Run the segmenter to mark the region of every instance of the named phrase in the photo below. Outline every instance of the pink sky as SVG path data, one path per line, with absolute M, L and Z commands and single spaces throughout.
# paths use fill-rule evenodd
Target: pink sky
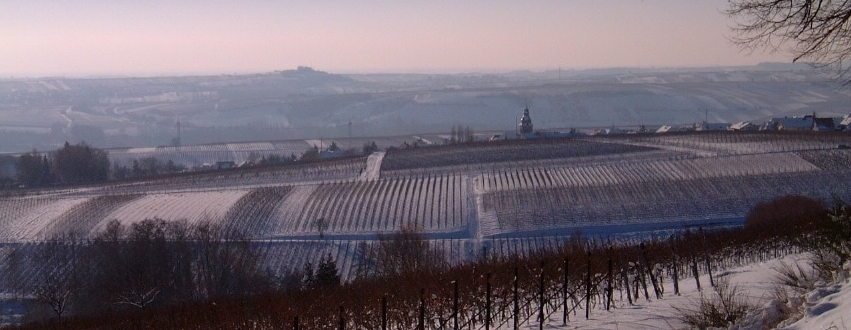
M 248 73 L 290 69 L 302 65 L 337 73 L 386 72 L 442 72 L 605 67 L 689 67 L 754 64 L 765 61 L 790 62 L 787 54 L 744 53 L 728 43 L 730 20 L 721 13 L 727 0 L 622 0 L 602 1 L 568 0 L 514 1 L 415 1 L 411 0 L 293 1 L 124 1 L 43 1 L 9 0 L 0 2 L 0 77 L 59 75 L 136 75 Z

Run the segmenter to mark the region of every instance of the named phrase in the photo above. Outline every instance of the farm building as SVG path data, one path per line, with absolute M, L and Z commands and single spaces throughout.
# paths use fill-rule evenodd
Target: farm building
M 814 112 L 812 115 L 808 115 L 801 117 L 795 117 L 773 118 L 767 125 L 767 129 L 782 130 L 803 130 L 826 131 L 832 131 L 840 129 L 841 123 L 838 125 L 834 117 L 818 117 Z
M 236 166 L 235 162 L 231 161 L 217 161 L 214 167 L 217 169 L 221 170 L 222 169 L 228 169 L 235 168 Z
M 731 123 L 709 123 L 705 121 L 699 124 L 695 124 L 694 129 L 697 131 L 725 131 L 731 128 Z
M 838 120 L 839 124 L 837 125 L 837 129 L 846 131 L 851 130 L 851 128 L 848 127 L 851 126 L 851 115 L 846 115 Z
M 808 115 L 803 117 L 794 117 L 774 118 L 769 122 L 767 127 L 770 129 L 779 130 L 812 130 L 814 125 L 813 117 Z
M 729 130 L 734 131 L 752 131 L 759 130 L 760 127 L 754 124 L 749 121 L 743 121 L 737 123 L 730 126 Z

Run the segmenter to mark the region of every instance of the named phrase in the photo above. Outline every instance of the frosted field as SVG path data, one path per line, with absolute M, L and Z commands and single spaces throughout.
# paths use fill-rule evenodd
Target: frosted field
M 578 231 L 600 237 L 629 237 L 667 233 L 689 226 L 733 226 L 741 224 L 748 211 L 755 205 L 781 196 L 799 194 L 829 202 L 836 196 L 851 201 L 851 151 L 836 148 L 840 144 L 851 144 L 851 134 L 825 134 L 712 133 L 708 134 L 635 135 L 582 138 L 536 143 L 475 144 L 473 148 L 423 149 L 326 162 L 261 170 L 213 172 L 205 174 L 77 188 L 40 191 L 38 196 L 0 198 L 0 242 L 20 245 L 67 233 L 94 235 L 113 218 L 126 225 L 153 217 L 171 221 L 208 222 L 243 233 L 262 247 L 273 271 L 284 274 L 333 250 L 347 270 L 343 276 L 354 276 L 355 246 L 363 242 L 371 244 L 379 233 L 392 233 L 404 227 L 415 227 L 446 251 L 447 258 L 456 262 L 473 259 L 485 248 L 504 254 L 527 251 L 559 240 Z M 257 150 L 270 146 L 264 142 L 242 147 L 230 146 L 230 150 Z M 328 223 L 320 238 L 318 219 Z
M 223 191 L 192 193 L 158 194 L 149 195 L 127 204 L 106 216 L 94 229 L 95 232 L 103 229 L 107 221 L 115 219 L 121 223 L 127 225 L 147 219 L 157 218 L 172 221 L 186 221 L 189 225 L 204 222 L 215 224 L 221 222 L 226 212 L 247 191 L 237 190 L 224 190 Z

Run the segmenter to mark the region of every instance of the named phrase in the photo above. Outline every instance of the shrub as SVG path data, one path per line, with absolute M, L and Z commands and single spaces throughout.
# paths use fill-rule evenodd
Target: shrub
M 826 224 L 829 210 L 825 204 L 812 198 L 801 196 L 783 196 L 770 201 L 761 203 L 755 206 L 746 217 L 745 224 L 745 229 L 758 231 L 767 236 L 796 236 L 803 232 L 811 231 Z
M 835 204 L 829 214 L 828 228 L 824 232 L 825 241 L 823 247 L 837 256 L 841 260 L 838 260 L 840 266 L 851 259 L 851 206 L 838 198 L 835 198 Z
M 728 327 L 743 317 L 754 308 L 748 301 L 744 293 L 740 290 L 738 286 L 730 285 L 728 277 L 717 278 L 711 296 L 702 296 L 700 300 L 690 308 L 681 308 L 675 307 L 679 315 L 680 320 L 694 328 L 701 329 L 706 329 L 712 327 Z
M 779 266 L 774 269 L 777 273 L 775 276 L 775 281 L 780 285 L 790 288 L 798 294 L 802 294 L 815 289 L 817 281 L 821 279 L 819 272 L 815 269 L 806 270 L 798 263 L 792 265 L 781 262 Z

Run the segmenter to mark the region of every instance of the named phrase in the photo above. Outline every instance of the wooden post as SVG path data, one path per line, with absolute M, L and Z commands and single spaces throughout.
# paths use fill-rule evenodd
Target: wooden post
M 421 289 L 420 294 L 419 316 L 418 321 L 418 330 L 425 330 L 425 299 L 425 289 Z
M 387 330 L 387 298 L 386 294 L 382 297 L 381 304 L 381 329 L 383 330 Z
M 590 319 L 590 310 L 591 288 L 591 271 L 590 252 L 587 252 L 586 265 L 586 282 L 585 280 L 586 288 L 586 304 L 585 313 L 586 319 Z
M 709 275 L 710 284 L 713 288 L 715 286 L 712 271 L 709 254 L 707 248 L 706 240 L 706 236 L 705 232 L 702 227 L 699 229 L 702 235 L 702 237 L 704 252 L 705 263 L 708 275 Z
M 564 258 L 563 283 L 562 291 L 563 299 L 563 324 L 566 324 L 569 319 L 568 291 L 569 275 L 568 269 L 569 261 L 568 257 Z
M 513 290 L 513 320 L 514 330 L 519 330 L 519 312 L 520 314 L 519 305 L 519 285 L 518 272 L 518 268 L 516 265 L 514 269 Z
M 651 283 L 653 287 L 655 295 L 657 299 L 661 299 L 661 295 L 655 275 L 653 271 L 653 268 L 649 259 L 646 254 L 645 245 L 642 241 L 640 244 L 641 259 L 646 268 L 646 270 L 651 280 Z
M 545 296 L 544 277 L 545 273 L 544 272 L 545 263 L 542 259 L 541 263 L 541 267 L 539 279 L 539 321 L 540 319 L 539 325 L 539 329 L 543 329 L 543 325 L 545 321 L 544 309 L 545 305 Z
M 486 278 L 486 300 L 485 323 L 485 329 L 488 330 L 490 329 L 491 315 L 491 273 L 487 273 Z
M 608 281 L 606 291 L 607 296 L 606 303 L 606 310 L 609 311 L 613 297 L 613 270 L 612 259 L 608 257 L 608 272 L 607 277 Z
M 624 283 L 624 287 L 627 294 L 628 302 L 631 305 L 633 305 L 632 294 L 630 288 L 630 286 L 628 274 L 626 263 L 624 262 L 622 256 L 620 259 L 621 267 L 621 271 L 622 279 Z
M 297 316 L 295 316 L 293 320 L 293 329 L 296 330 L 300 330 L 299 321 L 299 317 Z
M 339 310 L 339 330 L 345 330 L 345 325 L 346 319 L 345 321 L 344 313 L 345 313 L 343 305 L 340 305 Z
M 701 288 L 699 277 L 699 272 L 697 266 L 696 258 L 694 250 L 694 248 L 690 246 L 691 258 L 691 266 L 694 278 L 695 278 L 697 288 L 700 292 Z
M 670 244 L 672 256 L 672 270 L 673 272 L 672 277 L 675 295 L 680 295 L 678 281 L 678 260 L 675 248 L 674 240 L 674 236 L 672 234 L 670 237 Z
M 454 330 L 458 330 L 459 328 L 459 323 L 458 319 L 459 315 L 459 286 L 458 279 L 452 282 L 454 282 L 454 289 L 453 310 Z
M 639 277 L 639 281 L 640 279 L 641 286 L 644 292 L 645 298 L 648 302 L 650 300 L 646 282 L 646 277 L 644 272 L 645 266 L 643 260 L 641 256 L 641 252 L 639 249 L 638 253 L 639 257 L 638 271 L 637 274 Z M 638 294 L 636 294 L 636 299 L 638 298 Z

